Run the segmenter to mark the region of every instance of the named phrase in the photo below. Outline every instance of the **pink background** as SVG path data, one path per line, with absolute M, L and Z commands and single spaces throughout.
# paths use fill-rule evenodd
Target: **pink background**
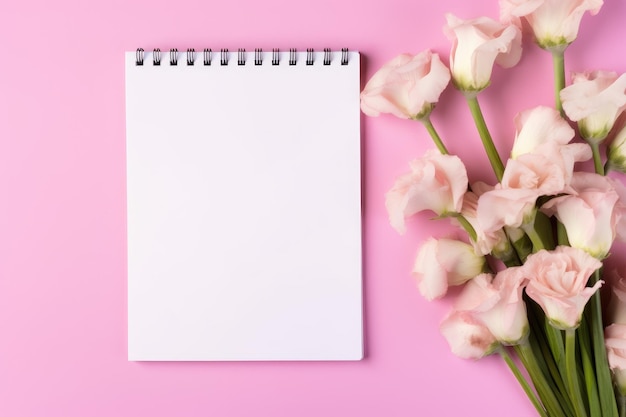
M 465 18 L 498 14 L 497 0 L 410 0 L 265 0 L 202 1 L 198 0 L 7 1 L 0 8 L 0 37 L 3 41 L 0 79 L 0 417 L 149 416 L 382 416 L 529 415 L 533 409 L 498 357 L 471 363 L 452 356 L 437 327 L 449 307 L 447 301 L 428 303 L 419 296 L 409 272 L 418 246 L 428 235 L 445 236 L 453 232 L 447 223 L 426 222 L 427 214 L 410 222 L 407 235 L 399 236 L 389 227 L 382 198 L 396 176 L 406 170 L 408 162 L 433 145 L 419 124 L 387 117 L 363 119 L 364 178 L 364 266 L 366 359 L 357 363 L 134 363 L 126 361 L 125 132 L 123 51 L 138 48 L 265 48 L 349 47 L 364 53 L 363 82 L 386 61 L 401 52 L 417 52 L 430 47 L 447 59 L 449 44 L 441 31 L 446 10 Z M 510 150 L 514 113 L 532 106 L 553 103 L 550 56 L 527 42 L 521 65 L 507 71 L 496 69 L 491 87 L 480 98 L 497 145 L 504 155 Z M 625 72 L 624 46 L 626 4 L 620 0 L 608 0 L 598 17 L 584 17 L 581 38 L 569 49 L 566 60 L 568 71 L 601 68 Z M 493 180 L 463 100 L 449 87 L 433 117 L 450 150 L 466 159 L 472 180 Z

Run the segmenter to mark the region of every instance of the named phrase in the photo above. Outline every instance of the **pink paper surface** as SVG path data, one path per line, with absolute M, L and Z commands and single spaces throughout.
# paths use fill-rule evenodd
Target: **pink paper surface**
M 385 62 L 400 52 L 417 52 L 430 47 L 447 61 L 449 44 L 442 31 L 445 11 L 463 17 L 498 16 L 497 0 L 383 1 L 360 0 L 176 1 L 13 1 L 4 1 L 0 10 L 0 37 L 3 41 L 3 62 L 0 66 L 0 417 L 167 416 L 466 416 L 533 415 L 532 407 L 501 360 L 494 356 L 475 363 L 453 357 L 437 326 L 450 307 L 447 301 L 429 303 L 421 298 L 409 273 L 418 246 L 428 235 L 445 236 L 454 232 L 447 223 L 426 222 L 427 214 L 409 222 L 407 235 L 400 236 L 388 226 L 383 195 L 411 160 L 433 145 L 420 124 L 387 117 L 363 119 L 364 179 L 364 267 L 366 359 L 355 363 L 135 363 L 126 361 L 126 283 L 124 51 L 138 48 L 265 48 L 349 48 L 363 52 L 363 83 Z M 480 99 L 498 149 L 506 155 L 512 143 L 513 115 L 535 105 L 552 103 L 552 70 L 550 56 L 527 41 L 521 64 L 510 70 L 495 69 L 492 85 Z M 605 69 L 625 72 L 624 44 L 626 4 L 619 0 L 608 0 L 597 17 L 584 16 L 580 37 L 567 51 L 566 66 L 568 70 Z M 451 151 L 466 159 L 472 180 L 494 181 L 462 97 L 450 86 L 432 118 Z

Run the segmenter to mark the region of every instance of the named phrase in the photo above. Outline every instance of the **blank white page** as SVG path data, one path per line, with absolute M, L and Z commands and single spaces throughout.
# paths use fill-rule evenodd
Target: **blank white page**
M 185 53 L 178 53 L 178 65 L 170 65 L 168 52 L 162 54 L 161 66 L 153 65 L 153 53 L 146 53 L 143 66 L 135 65 L 135 52 L 126 52 L 126 78 L 128 278 L 128 359 L 139 361 L 268 360 L 357 360 L 363 357 L 362 316 L 359 53 L 349 52 L 347 65 L 340 65 L 341 52 L 331 52 L 331 65 L 323 65 L 324 52 L 315 52 L 313 65 L 305 65 L 306 52 L 297 52 L 297 65 L 288 65 L 289 53 L 280 53 L 280 65 L 271 65 L 271 53 L 263 53 L 263 65 L 254 65 L 254 53 L 244 53 L 245 65 L 237 64 L 237 53 L 231 53 L 228 65 L 220 65 L 219 53 L 205 66 L 202 53 L 195 53 L 195 65 L 187 65 Z

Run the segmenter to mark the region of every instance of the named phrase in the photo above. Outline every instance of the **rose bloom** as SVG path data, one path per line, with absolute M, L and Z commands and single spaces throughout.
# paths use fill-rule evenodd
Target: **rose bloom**
M 430 210 L 441 216 L 452 213 L 458 213 L 462 210 L 463 196 L 467 190 L 468 184 L 467 173 L 462 161 L 457 156 L 449 155 L 443 155 L 437 151 L 431 149 L 421 158 L 413 160 L 410 164 L 411 171 L 399 177 L 392 188 L 386 195 L 386 206 L 392 227 L 400 233 L 405 233 L 405 218 L 423 210 Z
M 532 28 L 537 43 L 543 48 L 548 49 L 559 46 L 564 47 L 576 39 L 583 14 L 588 10 L 593 16 L 598 12 L 603 4 L 603 0 L 500 0 L 501 16 L 504 20 L 514 20 L 518 18 L 524 18 Z
M 370 116 L 377 116 L 381 113 L 388 113 L 404 119 L 418 119 L 428 115 L 442 92 L 449 83 L 450 75 L 448 68 L 442 63 L 438 55 L 428 50 L 415 55 L 401 54 L 386 64 L 377 72 L 371 78 L 360 95 L 362 112 Z
M 606 138 L 616 121 L 626 106 L 626 73 L 619 76 L 613 72 L 595 71 L 583 73 L 574 73 L 572 77 L 572 84 L 561 91 L 560 95 L 562 102 L 563 109 L 570 119 L 578 122 L 581 136 L 588 140 L 600 141 Z
M 622 324 L 612 324 L 605 328 L 605 345 L 607 349 L 607 354 L 609 365 L 614 374 L 617 387 L 622 395 L 626 395 L 626 325 Z
M 615 182 L 607 177 L 593 173 L 583 172 L 575 172 L 570 183 L 574 193 L 554 198 L 543 205 L 540 209 L 550 216 L 554 215 L 564 225 L 571 246 L 584 250 L 593 256 L 599 259 L 606 257 L 616 236 L 618 225 L 623 223 L 623 211 L 619 205 L 620 197 L 615 188 Z
M 451 239 L 435 239 L 431 237 L 421 246 L 415 261 L 413 275 L 417 281 L 420 293 L 429 301 L 444 296 L 449 286 L 456 286 L 464 283 L 480 274 L 485 266 L 485 258 L 475 253 L 472 246 L 463 242 Z
M 519 267 L 510 267 L 499 272 L 494 278 L 489 274 L 481 274 L 466 284 L 455 305 L 455 309 L 468 312 L 485 325 L 498 341 L 506 345 L 515 345 L 525 340 L 529 333 L 529 326 L 525 302 L 523 300 L 522 295 L 526 280 Z
M 499 345 L 495 338 L 484 325 L 477 320 L 469 312 L 455 311 L 444 319 L 439 327 L 442 334 L 446 339 L 453 353 L 457 356 L 467 359 L 479 359 L 494 352 Z
M 450 64 L 453 78 L 456 86 L 461 90 L 467 92 L 477 92 L 485 88 L 489 85 L 494 63 L 506 68 L 516 65 L 521 57 L 521 31 L 516 25 L 505 25 L 492 19 L 485 17 L 469 20 L 462 20 L 451 14 L 446 14 L 447 24 L 444 28 L 444 32 L 453 43 L 450 56 Z
M 592 287 L 587 287 L 586 285 L 591 274 L 597 269 L 601 267 L 602 263 L 582 250 L 566 246 L 558 246 L 555 250 L 551 251 L 542 250 L 529 256 L 521 269 L 528 282 L 526 289 L 527 295 L 540 305 L 552 325 L 560 329 L 572 329 L 578 327 L 585 306 L 590 297 L 601 287 L 603 281 L 599 281 Z

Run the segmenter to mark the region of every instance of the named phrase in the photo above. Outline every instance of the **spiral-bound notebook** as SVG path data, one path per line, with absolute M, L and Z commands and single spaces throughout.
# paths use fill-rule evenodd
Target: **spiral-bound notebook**
M 363 357 L 362 317 L 359 53 L 352 51 L 277 51 L 145 51 L 126 52 L 127 197 L 128 214 L 128 360 L 357 360 Z

